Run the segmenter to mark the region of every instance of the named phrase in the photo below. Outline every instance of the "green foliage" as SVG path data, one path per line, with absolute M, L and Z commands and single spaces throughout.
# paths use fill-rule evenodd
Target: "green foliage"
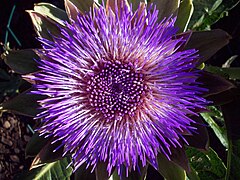
M 21 179 L 28 180 L 33 180 L 31 179 L 37 180 L 58 179 L 65 180 L 70 179 L 70 177 L 72 173 L 72 168 L 70 167 L 67 168 L 67 167 L 71 161 L 70 160 L 69 158 L 62 158 L 64 159 L 60 160 L 50 163 L 48 163 L 44 165 L 33 169 L 28 172 L 21 174 L 21 176 L 16 177 L 16 179 L 21 180 Z
M 229 10 L 230 10 L 237 5 L 240 1 L 238 0 L 195 0 L 193 1 L 194 7 L 194 12 L 191 20 L 189 24 L 189 28 L 191 29 L 198 30 L 202 30 L 211 29 L 211 25 L 212 25 L 218 21 L 220 19 L 228 15 Z
M 158 157 L 158 170 L 161 175 L 166 179 L 172 180 L 176 179 L 181 180 L 185 180 L 186 176 L 186 172 L 179 166 L 173 162 L 168 160 L 163 154 L 159 154 Z
M 236 80 L 240 80 L 240 69 L 239 67 L 235 67 L 223 68 L 215 66 L 206 66 L 204 69 L 209 72 L 220 75 L 221 76 L 226 78 L 227 79 Z
M 35 4 L 34 9 L 34 11 L 39 13 L 45 15 L 55 21 L 61 24 L 62 25 L 64 25 L 64 21 L 68 21 L 68 19 L 67 15 L 65 11 L 51 4 L 47 3 L 37 3 L 39 4 Z
M 211 116 L 210 113 L 201 113 L 201 115 L 208 124 L 212 129 L 217 137 L 220 141 L 224 147 L 228 148 L 228 143 L 226 131 L 226 127 L 222 126 L 224 127 L 220 127 L 214 120 Z
M 183 32 L 186 31 L 187 27 L 193 13 L 193 8 L 194 10 L 192 0 L 185 0 L 181 1 L 181 2 L 179 7 L 177 19 L 175 25 L 179 28 L 179 32 Z
M 224 164 L 215 151 L 211 148 L 210 148 L 208 152 L 202 152 L 194 148 L 188 148 L 186 151 L 192 170 L 193 168 L 194 173 L 192 173 L 189 175 L 187 176 L 192 177 L 195 172 L 195 179 L 198 179 L 196 178 L 197 176 L 201 179 L 215 180 L 218 179 L 224 179 L 226 172 L 226 168 Z

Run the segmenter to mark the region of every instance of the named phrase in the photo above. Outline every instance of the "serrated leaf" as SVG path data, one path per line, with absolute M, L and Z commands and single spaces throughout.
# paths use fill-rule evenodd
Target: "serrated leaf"
M 5 63 L 13 70 L 17 73 L 22 74 L 26 74 L 34 72 L 38 70 L 37 62 L 35 60 L 39 59 L 39 58 L 35 52 L 31 49 L 27 49 L 23 50 L 15 50 L 9 51 L 7 52 L 4 58 Z
M 192 0 L 184 0 L 182 1 L 181 1 L 178 12 L 177 19 L 175 23 L 175 25 L 179 28 L 179 32 L 185 32 L 187 28 L 189 22 L 191 18 L 193 11 L 193 5 Z
M 40 13 L 40 14 L 45 15 L 55 21 L 64 26 L 64 25 L 63 21 L 67 21 L 69 20 L 67 15 L 65 11 L 49 3 L 38 3 L 34 5 L 34 11 Z
M 198 54 L 199 54 L 201 58 L 199 59 L 198 64 L 199 65 L 206 61 L 207 60 L 212 56 L 219 50 L 223 47 L 228 44 L 231 37 L 228 33 L 224 31 L 219 29 L 214 29 L 216 30 L 206 31 L 193 32 L 188 42 L 185 47 L 185 49 L 195 49 L 199 51 Z
M 159 154 L 157 158 L 158 160 L 158 170 L 161 175 L 166 179 L 172 180 L 176 179 L 181 180 L 185 180 L 186 178 L 186 172 L 179 166 L 173 162 L 168 160 L 165 155 L 161 154 Z
M 151 3 L 152 3 L 156 6 L 159 11 L 158 16 L 159 21 L 160 21 L 164 18 L 166 17 L 167 18 L 171 16 L 171 15 L 176 16 L 178 12 L 178 9 L 180 4 L 180 0 L 148 0 L 148 4 Z
M 41 111 L 40 107 L 37 101 L 40 100 L 47 98 L 44 96 L 30 93 L 31 89 L 30 89 L 5 102 L 1 105 L 3 110 L 9 110 L 15 113 L 32 117 L 35 117 L 38 113 L 42 112 Z
M 211 148 L 210 147 L 208 152 L 201 152 L 194 148 L 188 148 L 186 151 L 190 163 L 192 168 L 195 169 L 195 170 L 198 175 L 200 179 L 206 179 L 210 180 L 223 179 L 225 176 L 226 172 L 226 168 L 224 164 L 220 158 L 218 156 L 215 151 Z
M 15 179 L 22 180 L 22 179 L 26 180 L 30 180 L 34 179 L 35 180 L 39 180 L 58 179 L 65 180 L 69 179 L 72 173 L 72 168 L 70 167 L 67 168 L 70 162 L 70 159 L 68 158 L 64 158 L 61 160 L 59 160 L 55 162 L 46 164 L 43 166 L 33 169 L 26 173 L 25 173 Z

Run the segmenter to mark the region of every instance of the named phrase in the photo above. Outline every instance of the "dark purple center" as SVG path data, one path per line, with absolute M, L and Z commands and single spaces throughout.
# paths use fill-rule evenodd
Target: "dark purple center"
M 118 63 L 109 63 L 104 65 L 101 69 L 99 73 L 98 73 L 92 77 L 87 90 L 89 91 L 89 100 L 92 107 L 99 111 L 103 113 L 105 117 L 113 118 L 114 117 L 119 117 L 120 119 L 126 114 L 131 114 L 137 107 L 141 102 L 141 98 L 144 91 L 143 75 L 134 71 L 131 65 L 124 64 Z

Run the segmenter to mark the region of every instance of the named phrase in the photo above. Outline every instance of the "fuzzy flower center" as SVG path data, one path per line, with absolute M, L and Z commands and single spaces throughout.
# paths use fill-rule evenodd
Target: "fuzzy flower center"
M 143 79 L 143 74 L 134 71 L 134 70 L 130 64 L 124 64 L 113 62 L 115 63 L 107 63 L 103 65 L 98 72 L 91 79 L 87 91 L 89 91 L 89 99 L 91 106 L 95 108 L 96 110 L 101 112 L 105 117 L 112 118 L 117 117 L 121 119 L 124 115 L 128 114 L 131 115 L 137 108 L 142 101 L 143 92 L 145 91 L 145 87 Z

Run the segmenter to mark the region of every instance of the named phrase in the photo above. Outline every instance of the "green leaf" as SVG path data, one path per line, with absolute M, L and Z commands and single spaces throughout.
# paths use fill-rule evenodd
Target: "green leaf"
M 185 32 L 187 28 L 189 22 L 191 18 L 193 11 L 193 5 L 192 0 L 183 0 L 182 2 L 181 0 L 180 6 L 178 12 L 177 19 L 175 23 L 175 24 L 179 29 L 180 27 L 179 32 Z
M 228 142 L 227 138 L 226 129 L 223 127 L 219 127 L 217 124 L 212 118 L 209 114 L 210 113 L 201 113 L 201 115 L 203 118 L 208 124 L 212 129 L 213 130 L 215 134 L 218 138 L 224 147 L 228 148 Z
M 0 108 L 1 108 L 4 110 L 9 110 L 15 113 L 28 116 L 34 117 L 39 113 L 41 112 L 40 107 L 37 101 L 40 100 L 47 98 L 44 96 L 30 93 L 31 89 L 30 89 L 5 102 L 2 104 Z
M 13 70 L 17 73 L 22 74 L 26 74 L 34 72 L 38 70 L 37 62 L 34 60 L 38 60 L 39 58 L 35 52 L 31 49 L 27 49 L 23 50 L 16 50 L 8 51 L 5 56 L 4 59 L 5 63 Z
M 35 30 L 38 36 L 42 37 L 49 40 L 53 40 L 52 37 L 52 35 L 57 36 L 57 37 L 62 36 L 61 33 L 60 27 L 64 28 L 65 27 L 55 21 L 49 18 L 45 15 L 42 14 L 38 12 L 31 10 L 26 11 L 28 12 L 32 20 L 34 27 Z
M 159 154 L 157 158 L 158 158 L 158 170 L 161 175 L 166 179 L 173 180 L 177 179 L 178 180 L 185 180 L 186 178 L 186 172 L 179 166 L 173 162 L 168 160 L 165 155 L 161 154 Z
M 40 14 L 45 15 L 55 21 L 64 26 L 64 25 L 63 21 L 67 21 L 69 20 L 67 15 L 65 11 L 49 3 L 38 3 L 34 5 L 34 11 L 40 13 Z
M 167 18 L 171 16 L 171 15 L 176 16 L 177 14 L 180 3 L 180 0 L 148 0 L 148 4 L 151 3 L 152 3 L 156 6 L 159 11 L 158 16 L 159 21 L 160 21 L 164 18 L 166 17 Z
M 185 49 L 195 49 L 199 51 L 200 59 L 198 62 L 198 66 L 199 65 L 207 60 L 212 56 L 219 50 L 223 47 L 228 44 L 231 37 L 228 33 L 224 31 L 219 29 L 214 29 L 216 30 L 206 31 L 193 32 L 188 42 L 185 47 Z
M 208 152 L 201 152 L 194 148 L 188 148 L 186 151 L 191 166 L 195 171 L 198 175 L 200 179 L 206 179 L 210 180 L 223 179 L 225 176 L 226 172 L 226 168 L 224 164 L 220 158 L 218 156 L 215 151 L 211 148 L 210 148 Z
M 25 173 L 15 179 L 23 180 L 21 179 L 28 180 L 33 180 L 31 179 L 38 180 L 43 180 L 54 179 L 65 180 L 69 179 L 72 173 L 72 168 L 70 167 L 67 168 L 67 167 L 71 161 L 70 160 L 69 158 L 64 158 L 61 160 L 59 160 L 55 162 L 46 164 L 43 166 L 36 168 L 33 169 L 26 173 Z
M 205 70 L 212 73 L 217 74 L 226 78 L 227 79 L 236 80 L 240 80 L 240 68 L 236 67 L 223 68 L 214 66 L 207 66 L 203 69 Z
M 198 1 L 194 0 L 193 3 L 195 8 L 192 19 L 191 20 L 189 25 L 190 29 L 203 30 L 210 29 L 212 25 L 218 21 L 220 19 L 227 15 L 229 11 L 239 3 L 239 0 L 227 0 L 229 1 L 223 0 L 202 0 Z

